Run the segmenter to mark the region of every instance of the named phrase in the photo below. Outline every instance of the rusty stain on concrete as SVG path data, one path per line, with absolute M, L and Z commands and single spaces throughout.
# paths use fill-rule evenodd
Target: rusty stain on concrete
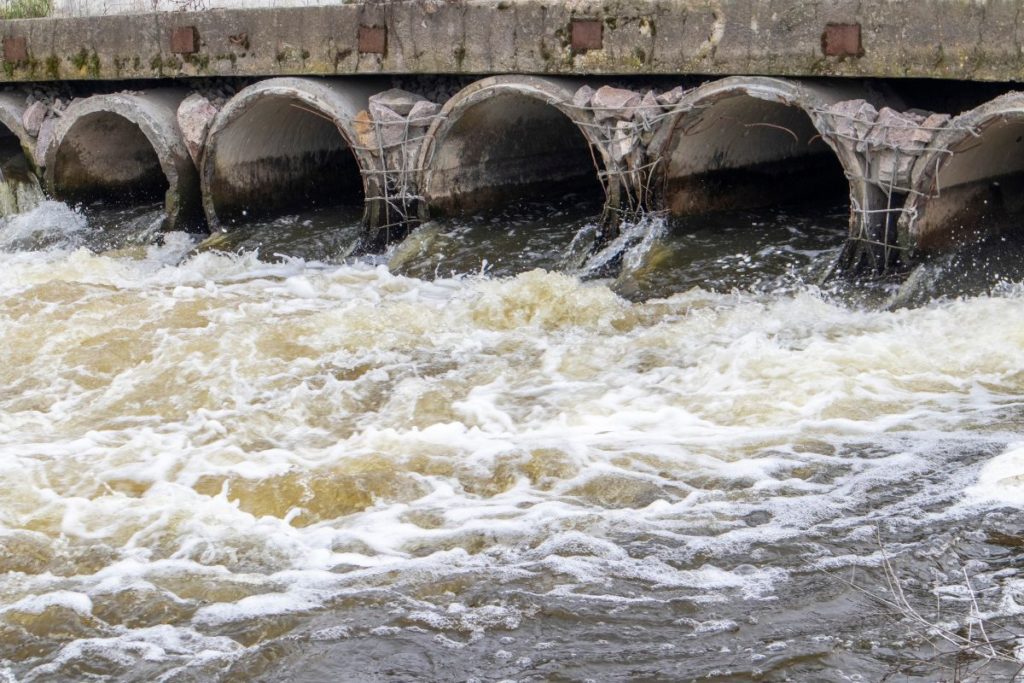
M 376 26 L 360 26 L 358 30 L 358 51 L 363 54 L 376 54 L 385 55 L 387 51 L 387 31 L 386 27 Z
M 863 49 L 860 24 L 854 23 L 846 24 L 828 24 L 822 36 L 822 51 L 826 56 L 843 57 L 859 57 L 863 55 Z
M 171 33 L 170 40 L 170 49 L 173 54 L 193 54 L 199 51 L 199 36 L 196 27 L 192 26 L 180 26 L 174 28 Z
M 3 39 L 3 56 L 5 61 L 9 63 L 16 63 L 26 61 L 28 57 L 27 44 L 27 39 L 23 36 L 15 36 Z
M 603 24 L 600 20 L 586 19 L 575 19 L 571 22 L 570 39 L 572 49 L 577 52 L 584 52 L 590 50 L 601 50 L 603 47 Z

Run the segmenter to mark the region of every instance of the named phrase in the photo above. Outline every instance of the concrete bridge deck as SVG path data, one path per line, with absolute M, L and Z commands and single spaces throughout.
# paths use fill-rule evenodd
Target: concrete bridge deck
M 312 7 L 241 9 L 62 18 L 23 19 L 0 22 L 3 44 L 2 81 L 111 80 L 228 76 L 380 74 L 466 74 L 527 73 L 561 75 L 727 75 L 731 74 L 984 80 L 1012 82 L 1024 80 L 1024 29 L 1020 21 L 1024 0 L 770 0 L 581 0 L 397 0 Z

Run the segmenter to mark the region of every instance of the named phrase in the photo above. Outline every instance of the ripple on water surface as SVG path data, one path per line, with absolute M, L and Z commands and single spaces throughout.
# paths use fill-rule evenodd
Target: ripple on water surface
M 45 204 L 34 215 L 62 238 L 0 253 L 0 484 L 0 660 L 17 680 L 613 680 L 877 679 L 894 670 L 919 681 L 940 678 L 952 660 L 927 645 L 936 638 L 907 613 L 868 596 L 889 597 L 886 564 L 899 580 L 909 604 L 947 633 L 965 634 L 971 611 L 980 612 L 1007 661 L 1022 643 L 1007 633 L 1024 607 L 1021 457 L 1024 377 L 1024 298 L 1020 289 L 891 312 L 852 307 L 805 285 L 780 290 L 694 287 L 661 299 L 627 301 L 610 283 L 536 269 L 512 277 L 396 275 L 380 264 L 269 257 L 244 244 L 240 253 L 196 252 L 194 239 L 170 233 L 156 246 L 89 251 L 73 236 L 90 230 L 75 212 Z M 1015 667 L 996 658 L 985 675 L 1008 677 Z

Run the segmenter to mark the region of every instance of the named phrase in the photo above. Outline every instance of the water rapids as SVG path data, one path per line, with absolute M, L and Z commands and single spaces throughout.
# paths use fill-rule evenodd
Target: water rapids
M 1005 277 L 978 294 L 892 305 L 895 290 L 882 286 L 869 298 L 815 285 L 844 227 L 841 213 L 735 215 L 697 226 L 650 221 L 626 231 L 618 252 L 595 252 L 572 238 L 590 229 L 583 209 L 541 210 L 454 224 L 425 224 L 410 241 L 375 259 L 350 257 L 357 216 L 295 216 L 204 242 L 180 233 L 158 235 L 159 208 L 86 212 L 46 201 L 0 225 L 0 680 L 207 681 L 546 681 L 951 680 L 954 666 L 987 680 L 1009 680 L 1024 662 L 1024 518 L 1024 288 Z

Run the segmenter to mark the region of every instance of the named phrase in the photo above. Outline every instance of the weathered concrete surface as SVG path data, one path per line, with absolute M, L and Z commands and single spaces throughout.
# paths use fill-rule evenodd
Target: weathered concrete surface
M 520 0 L 396 0 L 325 7 L 233 10 L 62 19 L 38 19 L 1 22 L 0 31 L 6 43 L 3 77 L 9 81 L 152 78 L 218 75 L 326 75 L 360 73 L 427 73 L 668 74 L 914 77 L 1014 81 L 1024 80 L 1024 27 L 1018 21 L 1024 0 L 916 0 L 907 3 L 888 0 Z M 596 20 L 588 37 L 601 47 L 573 49 L 573 20 Z M 195 53 L 171 52 L 171 37 L 175 29 L 185 29 L 186 44 L 198 38 Z
M 904 207 L 899 224 L 899 244 L 904 248 L 915 252 L 944 251 L 1010 230 L 1018 231 L 1024 212 L 1024 93 L 1009 93 L 954 118 L 934 136 L 926 153 L 918 158 L 913 169 L 911 193 Z
M 203 223 L 197 173 L 178 126 L 176 115 L 178 106 L 186 94 L 183 90 L 168 90 L 98 95 L 75 101 L 66 109 L 55 127 L 52 142 L 41 154 L 45 159 L 45 178 L 48 194 L 61 199 L 88 202 L 99 199 L 122 203 L 132 203 L 163 198 L 166 212 L 165 229 L 194 229 Z

